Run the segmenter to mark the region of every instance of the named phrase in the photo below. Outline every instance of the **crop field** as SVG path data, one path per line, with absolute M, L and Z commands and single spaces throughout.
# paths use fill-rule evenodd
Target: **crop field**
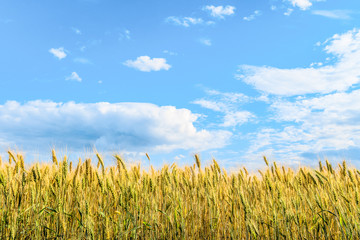
M 23 156 L 9 151 L 9 159 L 2 159 L 0 167 L 0 239 L 360 239 L 360 205 L 359 201 L 360 171 L 348 168 L 345 161 L 335 167 L 326 161 L 316 169 L 305 168 L 293 169 L 278 166 L 275 162 L 271 163 L 264 157 L 267 168 L 255 175 L 250 175 L 245 167 L 228 174 L 214 159 L 211 165 L 202 166 L 199 157 L 195 155 L 194 165 L 181 168 L 174 165 L 169 166 L 165 165 L 160 169 L 141 170 L 140 165 L 128 165 L 120 156 L 114 155 L 117 165 L 106 167 L 99 153 L 96 159 L 89 159 L 70 162 L 66 157 L 58 159 L 54 150 L 52 156 L 52 164 L 34 164 L 25 168 Z

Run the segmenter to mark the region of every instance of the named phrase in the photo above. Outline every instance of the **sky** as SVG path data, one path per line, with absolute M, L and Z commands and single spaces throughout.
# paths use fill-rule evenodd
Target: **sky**
M 110 0 L 38 0 L 34 1 L 0 0 L 0 153 L 5 159 L 5 153 L 10 149 L 24 153 L 28 163 L 35 161 L 49 161 L 52 147 L 74 160 L 79 156 L 92 157 L 95 149 L 106 157 L 107 164 L 112 164 L 113 153 L 120 153 L 127 161 L 148 164 L 145 153 L 150 154 L 152 165 L 159 166 L 166 164 L 193 164 L 195 152 L 207 163 L 214 157 L 223 166 L 231 169 L 243 166 L 254 169 L 264 165 L 262 157 L 290 166 L 306 165 L 315 166 L 320 158 L 338 162 L 346 159 L 351 165 L 360 166 L 360 0 L 191 0 L 120 1 Z

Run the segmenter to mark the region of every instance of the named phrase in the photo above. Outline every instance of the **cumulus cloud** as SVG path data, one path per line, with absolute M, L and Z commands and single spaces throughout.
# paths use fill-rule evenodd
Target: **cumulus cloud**
M 64 48 L 62 47 L 56 49 L 54 48 L 52 48 L 48 51 L 51 53 L 60 60 L 66 57 L 67 55 Z
M 324 51 L 328 54 L 333 56 L 337 59 L 333 65 L 324 65 L 316 67 L 303 68 L 283 69 L 266 66 L 259 66 L 243 65 L 239 67 L 239 72 L 235 77 L 253 86 L 257 89 L 265 93 L 288 96 L 315 93 L 329 93 L 335 91 L 345 91 L 355 84 L 360 83 L 360 73 L 358 69 L 360 68 L 360 29 L 355 29 L 342 34 L 336 34 L 324 42 Z
M 334 19 L 339 19 L 346 20 L 351 19 L 351 11 L 345 10 L 316 10 L 312 11 L 312 14 L 321 16 Z
M 292 5 L 293 7 L 297 7 L 304 11 L 309 9 L 313 4 L 313 2 L 327 1 L 325 0 L 288 0 Z
M 226 131 L 197 129 L 194 125 L 199 116 L 186 109 L 178 109 L 172 106 L 159 106 L 147 103 L 77 103 L 73 102 L 61 103 L 38 100 L 22 104 L 15 101 L 9 101 L 0 106 L 0 143 L 2 148 L 13 147 L 12 144 L 30 149 L 35 146 L 70 146 L 79 150 L 85 147 L 95 147 L 100 150 L 123 151 L 168 151 L 176 149 L 190 149 L 198 151 L 215 148 L 220 148 L 226 145 L 232 133 Z
M 324 61 L 313 63 L 312 67 L 288 69 L 282 69 L 271 67 L 241 66 L 237 77 L 252 85 L 261 93 L 267 94 L 254 101 L 263 101 L 268 113 L 263 117 L 267 120 L 254 132 L 247 133 L 246 138 L 250 145 L 243 158 L 249 160 L 259 159 L 263 154 L 293 167 L 299 164 L 311 164 L 316 157 L 327 158 L 357 160 L 360 153 L 360 128 L 359 124 L 360 116 L 360 91 L 359 87 L 360 79 L 360 29 L 354 29 L 344 33 L 334 35 L 322 43 L 316 43 L 317 47 L 323 46 L 323 51 L 329 55 Z M 215 111 L 221 111 L 228 106 L 222 102 L 216 101 L 211 102 L 201 101 L 201 105 Z
M 171 67 L 171 65 L 167 64 L 165 58 L 151 58 L 148 56 L 141 56 L 134 60 L 128 60 L 125 62 L 124 63 L 125 66 L 131 67 L 144 72 L 156 71 L 165 70 L 169 70 Z
M 234 14 L 236 8 L 233 6 L 228 5 L 224 7 L 225 6 L 220 6 L 208 5 L 203 8 L 205 11 L 209 11 L 211 16 L 218 18 L 219 18 L 223 19 L 225 16 L 229 16 Z
M 289 0 L 292 4 L 294 7 L 298 7 L 302 10 L 306 10 L 310 8 L 312 6 L 312 2 L 309 0 Z
M 76 72 L 72 72 L 70 76 L 66 77 L 66 80 L 76 81 L 81 82 L 82 81 L 82 77 L 81 79 L 78 74 Z
M 247 21 L 251 21 L 255 19 L 256 17 L 261 15 L 262 14 L 261 11 L 257 10 L 253 12 L 254 13 L 248 16 L 243 17 L 243 20 Z

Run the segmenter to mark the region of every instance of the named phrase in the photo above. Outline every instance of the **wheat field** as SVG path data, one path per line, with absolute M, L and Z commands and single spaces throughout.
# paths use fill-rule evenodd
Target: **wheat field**
M 146 171 L 141 169 L 140 165 L 128 166 L 120 156 L 114 155 L 117 165 L 105 167 L 102 157 L 97 153 L 97 159 L 88 159 L 74 163 L 65 158 L 58 159 L 53 149 L 52 154 L 52 164 L 35 164 L 25 168 L 23 156 L 9 151 L 9 161 L 2 159 L 0 165 L 0 239 L 360 239 L 360 214 L 359 201 L 360 171 L 348 168 L 345 161 L 335 169 L 328 161 L 323 165 L 320 161 L 318 169 L 300 168 L 296 170 L 279 166 L 275 162 L 271 163 L 264 157 L 267 168 L 255 175 L 250 175 L 245 167 L 229 175 L 214 159 L 210 166 L 202 166 L 199 157 L 195 154 L 195 165 L 180 168 L 174 164 L 170 166 L 165 165 L 157 171 L 152 167 Z

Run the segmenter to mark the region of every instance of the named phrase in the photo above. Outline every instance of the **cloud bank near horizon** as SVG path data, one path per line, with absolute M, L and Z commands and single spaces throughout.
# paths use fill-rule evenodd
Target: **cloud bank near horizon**
M 9 101 L 0 106 L 0 147 L 5 148 L 16 146 L 28 150 L 35 146 L 69 146 L 76 149 L 82 149 L 86 146 L 104 150 L 139 151 L 149 151 L 166 152 L 179 149 L 192 150 L 204 150 L 223 147 L 227 144 L 232 134 L 228 131 L 199 129 L 194 126 L 199 116 L 186 109 L 178 109 L 172 106 L 159 106 L 148 103 L 109 103 L 105 102 L 93 103 L 79 103 L 71 102 L 61 103 L 38 100 L 21 103 L 14 101 Z

